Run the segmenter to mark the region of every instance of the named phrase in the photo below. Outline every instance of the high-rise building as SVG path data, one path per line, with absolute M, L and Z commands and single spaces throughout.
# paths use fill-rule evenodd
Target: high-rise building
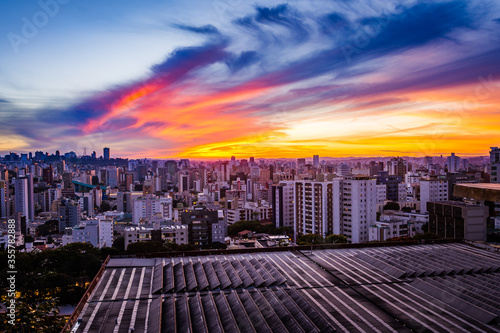
M 119 169 L 118 169 L 115 167 L 111 167 L 106 170 L 106 184 L 111 188 L 113 188 L 118 187 L 119 179 Z
M 449 200 L 449 191 L 448 182 L 445 178 L 432 177 L 428 179 L 421 179 L 420 184 L 420 209 L 421 213 L 425 213 L 427 210 L 427 202 L 432 201 L 445 201 Z
M 10 217 L 10 206 L 9 193 L 9 189 L 6 182 L 4 181 L 0 181 L 0 217 L 3 218 Z
M 452 153 L 451 152 L 451 156 L 447 157 L 447 162 L 448 172 L 453 173 L 455 173 L 459 171 L 460 169 L 460 157 L 454 155 L 456 154 Z
M 342 163 L 337 167 L 337 174 L 340 176 L 347 176 L 351 174 L 351 169 L 349 165 Z
M 113 224 L 111 219 L 91 219 L 84 221 L 72 228 L 72 242 L 88 243 L 92 244 L 95 248 L 109 247 L 112 245 L 113 239 Z
M 489 214 L 488 207 L 476 205 L 468 205 L 463 203 L 453 202 L 427 202 L 427 209 L 429 213 L 429 232 L 436 234 L 442 238 L 448 238 L 463 239 L 475 241 L 486 241 L 487 231 L 487 221 Z
M 324 236 L 331 234 L 344 234 L 350 243 L 368 242 L 368 226 L 376 220 L 376 212 L 377 196 L 376 181 L 364 176 L 347 176 L 343 178 L 336 178 L 331 181 L 323 182 L 294 181 L 294 216 L 295 234 L 315 233 Z
M 15 198 L 15 213 L 20 213 L 26 217 L 27 221 L 31 221 L 34 220 L 34 203 L 33 178 L 32 174 L 28 174 L 28 175 L 24 177 L 20 177 L 16 178 L 14 182 Z
M 189 174 L 180 174 L 179 177 L 178 192 L 181 193 L 189 190 Z
M 407 193 L 406 184 L 404 184 L 401 176 L 397 175 L 389 175 L 387 171 L 382 171 L 378 173 L 377 184 L 382 184 L 386 185 L 386 199 L 397 202 L 402 202 L 406 201 Z
M 339 205 L 339 209 L 334 208 L 334 220 L 339 219 L 339 223 L 335 222 L 333 233 L 345 235 L 349 243 L 356 243 L 367 242 L 369 239 L 369 226 L 376 221 L 376 211 L 377 197 L 376 180 L 370 180 L 369 177 L 359 176 L 352 176 L 342 179 L 334 180 L 334 196 L 333 205 Z M 336 229 L 339 224 L 340 230 Z
M 146 222 L 151 218 L 155 216 L 165 219 L 170 220 L 172 219 L 173 202 L 170 197 L 156 197 L 149 194 L 133 200 L 133 204 L 132 221 L 134 224 L 138 224 L 141 222 Z
M 105 160 L 109 160 L 110 158 L 110 148 L 106 147 L 104 148 L 103 149 L 103 159 Z
M 391 160 L 387 162 L 387 170 L 389 173 L 389 175 L 396 175 L 402 177 L 402 179 L 404 179 L 406 172 L 407 174 L 408 168 L 408 162 L 401 158 L 392 158 Z
M 117 210 L 118 212 L 131 213 L 133 208 L 132 209 L 133 205 L 132 196 L 131 192 L 118 192 L 117 195 Z
M 313 155 L 313 166 L 314 168 L 318 168 L 320 163 L 319 156 L 320 155 Z
M 213 243 L 213 238 L 212 229 L 214 225 L 219 223 L 219 214 L 217 210 L 208 210 L 203 207 L 196 207 L 196 209 L 185 211 L 181 214 L 182 224 L 187 225 L 188 227 L 188 241 L 196 247 L 209 246 Z
M 66 199 L 62 199 L 60 203 L 58 208 L 59 218 L 59 233 L 63 233 L 66 228 L 72 228 L 77 225 L 81 222 L 81 210 L 80 205 L 76 202 Z
M 331 182 L 297 181 L 294 184 L 294 230 L 296 235 L 301 234 L 307 234 L 312 233 L 324 236 L 333 233 L 334 228 L 333 207 L 333 190 L 334 184 Z M 339 226 L 337 229 L 340 230 Z
M 284 181 L 276 185 L 272 186 L 272 202 L 271 202 L 273 209 L 273 221 L 276 227 L 294 227 L 294 183 L 291 181 Z
M 500 149 L 497 147 L 491 147 L 490 154 L 490 165 L 491 171 L 490 178 L 490 182 L 495 183 L 499 183 L 500 181 Z
M 53 183 L 53 169 L 52 165 L 47 166 L 49 167 L 43 169 L 42 172 L 43 181 L 50 185 Z

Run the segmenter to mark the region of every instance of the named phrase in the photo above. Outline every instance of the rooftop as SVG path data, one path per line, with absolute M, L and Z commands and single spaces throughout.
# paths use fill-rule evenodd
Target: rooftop
M 132 328 L 136 332 L 224 332 L 409 332 L 413 331 L 456 332 L 500 332 L 499 320 L 500 312 L 500 254 L 459 243 L 336 249 L 189 256 L 185 257 L 137 259 L 111 259 L 107 264 L 100 279 L 79 314 L 74 332 L 130 332 Z
M 455 196 L 467 198 L 471 198 L 477 200 L 484 200 L 496 202 L 500 202 L 500 183 L 465 183 L 463 184 L 455 184 L 453 194 Z

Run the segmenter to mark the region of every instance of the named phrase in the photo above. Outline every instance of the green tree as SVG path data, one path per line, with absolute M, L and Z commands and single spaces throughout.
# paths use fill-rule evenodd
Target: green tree
M 307 245 L 318 244 L 322 244 L 324 243 L 324 239 L 321 235 L 317 234 L 313 234 L 311 233 L 309 234 L 299 235 L 298 237 L 297 244 L 300 245 Z
M 118 236 L 113 242 L 112 247 L 122 252 L 124 251 L 124 247 L 125 241 L 124 236 Z
M 412 209 L 411 207 L 405 206 L 407 207 L 402 207 L 401 210 L 402 212 L 411 213 Z
M 347 242 L 347 237 L 343 235 L 332 234 L 332 235 L 327 236 L 325 240 L 327 244 L 348 243 Z
M 59 230 L 59 224 L 58 220 L 50 220 L 39 226 L 36 231 L 38 237 L 39 236 L 45 236 L 53 234 L 57 234 Z
M 123 251 L 120 251 L 119 249 L 112 247 L 104 247 L 100 249 L 100 256 L 99 256 L 101 260 L 105 260 L 109 254 L 111 256 L 123 254 Z
M 161 252 L 165 252 L 165 248 L 163 244 L 164 243 L 153 241 L 145 241 L 141 242 L 137 242 L 129 244 L 126 251 L 127 254 L 137 254 Z
M 99 208 L 100 208 L 100 212 L 105 212 L 111 210 L 111 207 L 109 203 L 104 201 L 105 202 L 102 202 Z
M 65 325 L 66 319 L 58 316 L 59 310 L 57 306 L 58 302 L 57 298 L 49 296 L 34 302 L 27 301 L 21 293 L 20 297 L 16 298 L 16 312 L 15 325 L 8 324 L 9 317 L 5 315 L 1 315 L 3 319 L 0 326 L 0 331 L 8 333 L 21 332 L 60 332 Z M 9 300 L 3 294 L 0 298 L 3 303 Z
M 415 240 L 419 240 L 426 239 L 424 240 L 433 239 L 439 239 L 441 238 L 437 235 L 433 233 L 428 232 L 424 232 L 426 233 L 417 234 L 412 238 Z
M 384 205 L 383 210 L 395 210 L 399 211 L 400 207 L 398 203 L 396 202 L 388 202 L 388 203 Z
M 264 228 L 259 221 L 255 221 L 251 220 L 249 221 L 240 221 L 236 222 L 228 227 L 228 235 L 231 236 L 237 236 L 238 233 L 242 231 L 247 230 L 258 232 L 263 232 Z

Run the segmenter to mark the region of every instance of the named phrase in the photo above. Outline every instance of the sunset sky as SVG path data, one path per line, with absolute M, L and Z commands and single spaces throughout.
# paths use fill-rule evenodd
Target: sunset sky
M 206 158 L 249 157 L 364 156 L 419 156 L 455 153 L 459 155 L 486 155 L 490 146 L 500 146 L 500 3 L 496 1 L 254 1 L 234 0 L 183 1 L 113 1 L 44 0 L 38 1 L 0 1 L 0 153 L 42 150 L 83 153 L 84 147 L 101 155 L 103 147 L 111 147 L 112 156 L 135 158 Z

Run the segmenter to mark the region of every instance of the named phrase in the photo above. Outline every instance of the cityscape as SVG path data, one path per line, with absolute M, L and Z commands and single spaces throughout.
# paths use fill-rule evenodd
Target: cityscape
M 2 61 L 0 69 L 0 332 L 500 332 L 500 125 L 498 116 L 500 4 L 486 1 L 290 1 L 248 2 L 238 0 L 117 2 L 42 0 L 35 2 L 0 4 Z

